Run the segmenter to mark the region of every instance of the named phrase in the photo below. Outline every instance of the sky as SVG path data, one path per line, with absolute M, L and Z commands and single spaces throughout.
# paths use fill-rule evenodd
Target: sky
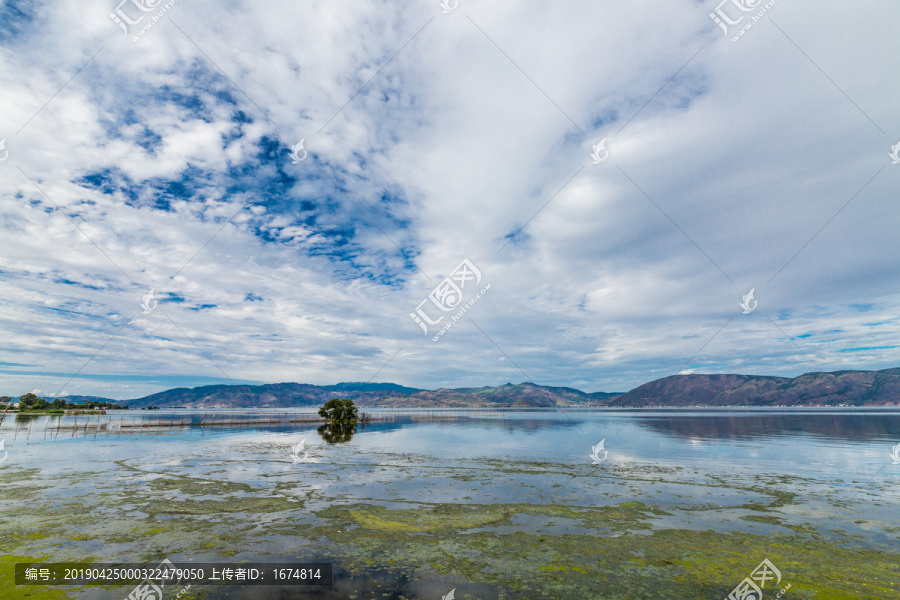
M 900 4 L 799 0 L 510 2 L 506 0 L 318 1 L 83 0 L 40 2 L 0 2 L 0 394 L 91 395 L 126 400 L 174 387 L 227 383 L 386 381 L 427 389 L 524 382 L 617 393 L 677 373 L 736 373 L 793 376 L 808 372 L 900 366 L 898 303 L 900 151 L 900 70 L 893 68 Z

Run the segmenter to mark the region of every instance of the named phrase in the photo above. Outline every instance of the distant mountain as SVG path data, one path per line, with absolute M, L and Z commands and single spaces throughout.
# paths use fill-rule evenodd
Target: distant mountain
M 319 406 L 329 399 L 339 397 L 352 399 L 358 406 L 417 407 L 568 406 L 591 406 L 618 395 L 600 392 L 589 394 L 572 388 L 539 386 L 531 383 L 493 387 L 427 390 L 406 387 L 390 383 L 342 383 L 330 386 L 319 386 L 295 383 L 280 383 L 254 386 L 248 385 L 213 385 L 194 388 L 177 388 L 136 399 L 121 401 L 131 407 L 140 408 L 148 406 L 171 407 L 178 406 L 212 408 L 259 408 Z
M 119 401 L 102 397 L 93 396 L 73 395 L 68 396 L 60 397 L 70 403 L 75 403 L 82 404 L 86 402 L 110 402 L 115 403 L 119 402 Z M 48 399 L 52 400 L 56 397 Z M 14 399 L 18 401 L 18 398 Z
M 426 390 L 389 383 L 344 383 L 328 386 L 294 383 L 255 385 L 213 385 L 194 388 L 176 388 L 140 398 L 119 402 L 135 408 L 151 406 L 205 408 L 279 408 L 320 406 L 333 397 L 349 398 L 362 407 L 575 407 L 584 406 L 627 407 L 678 407 L 699 406 L 722 407 L 757 406 L 900 406 L 900 367 L 878 371 L 845 371 L 808 373 L 794 378 L 728 374 L 706 375 L 675 375 L 644 384 L 626 393 L 586 392 L 567 387 L 542 386 L 531 383 L 512 384 L 490 387 Z M 68 396 L 68 400 L 112 400 L 90 396 Z
M 603 392 L 587 393 L 573 388 L 541 386 L 531 383 L 524 383 L 516 385 L 507 382 L 505 385 L 494 387 L 443 389 L 431 391 L 424 390 L 410 395 L 388 397 L 378 401 L 377 406 L 448 407 L 461 407 L 465 406 L 478 407 L 504 406 L 515 407 L 553 407 L 592 406 L 617 395 Z
M 345 383 L 332 386 L 320 386 L 296 383 L 279 383 L 259 385 L 212 385 L 193 388 L 176 388 L 136 399 L 123 401 L 126 405 L 139 408 L 149 406 L 169 407 L 178 406 L 214 408 L 262 408 L 319 406 L 333 397 L 349 398 L 361 405 L 370 405 L 385 397 L 418 392 L 418 388 L 408 388 L 394 384 Z
M 794 378 L 724 374 L 720 375 L 676 375 L 646 383 L 610 401 L 609 406 L 619 407 L 752 406 L 858 406 L 900 405 L 900 367 L 878 371 L 844 371 L 807 373 Z
M 340 383 L 332 386 L 323 386 L 323 389 L 335 391 L 350 391 L 371 392 L 386 391 L 403 394 L 412 394 L 423 390 L 416 388 L 407 387 L 392 383 Z

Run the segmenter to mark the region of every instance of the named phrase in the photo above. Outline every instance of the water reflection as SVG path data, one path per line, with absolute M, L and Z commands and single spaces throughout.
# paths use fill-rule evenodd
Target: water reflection
M 58 417 L 59 415 L 30 414 L 16 413 L 15 418 L 16 423 L 26 423 L 24 424 L 32 423 L 38 419 L 45 416 L 51 416 Z
M 653 440 L 745 442 L 749 440 L 797 438 L 816 439 L 826 442 L 900 441 L 900 409 L 846 409 L 722 410 L 714 409 L 590 410 L 536 409 L 482 412 L 420 409 L 414 412 L 373 410 L 370 423 L 361 422 L 357 425 L 322 423 L 321 418 L 308 412 L 280 411 L 276 412 L 236 411 L 162 413 L 151 417 L 130 411 L 111 416 L 16 414 L 0 415 L 0 435 L 29 442 L 67 438 L 102 438 L 167 435 L 185 437 L 227 435 L 242 432 L 276 433 L 311 428 L 329 445 L 348 443 L 359 433 L 396 434 L 419 440 L 425 447 L 446 436 L 445 444 L 456 447 L 463 443 L 480 447 L 497 446 L 511 439 L 515 445 L 532 445 L 536 436 L 556 448 L 560 442 L 588 435 L 592 445 L 604 437 L 622 440 Z
M 357 425 L 345 423 L 330 423 L 318 427 L 317 431 L 324 441 L 330 444 L 344 443 L 349 442 L 357 431 Z
M 856 413 L 852 411 L 838 412 L 793 412 L 756 414 L 749 412 L 703 414 L 695 412 L 688 414 L 682 413 L 660 414 L 637 417 L 634 421 L 636 425 L 668 436 L 683 439 L 720 439 L 743 440 L 761 437 L 783 437 L 799 435 L 855 441 L 863 441 L 900 438 L 900 411 L 891 411 Z

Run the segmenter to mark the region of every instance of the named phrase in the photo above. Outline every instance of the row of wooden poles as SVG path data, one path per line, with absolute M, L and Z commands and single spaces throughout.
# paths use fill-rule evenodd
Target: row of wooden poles
M 259 412 L 251 414 L 231 414 L 213 413 L 157 416 L 149 415 L 82 415 L 50 418 L 36 415 L 23 422 L 18 420 L 12 432 L 15 440 L 20 432 L 26 433 L 28 441 L 36 422 L 42 422 L 44 437 L 51 433 L 54 438 L 61 433 L 82 434 L 99 433 L 134 434 L 178 430 L 188 428 L 228 430 L 277 427 L 304 423 L 321 424 L 326 421 L 316 413 L 269 413 Z M 372 413 L 360 413 L 362 423 L 407 420 L 431 420 L 435 419 L 503 417 L 503 412 L 465 409 L 440 409 L 420 410 L 399 409 Z

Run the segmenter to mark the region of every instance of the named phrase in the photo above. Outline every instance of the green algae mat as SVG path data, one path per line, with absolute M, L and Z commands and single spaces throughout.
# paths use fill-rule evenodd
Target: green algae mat
M 778 580 L 765 580 L 764 598 L 799 599 L 844 600 L 900 598 L 900 558 L 897 523 L 866 515 L 865 507 L 892 509 L 897 486 L 892 477 L 849 495 L 832 481 L 758 473 L 615 464 L 600 469 L 542 461 L 470 459 L 445 464 L 412 454 L 384 453 L 353 462 L 291 464 L 282 457 L 289 449 L 236 440 L 238 459 L 224 458 L 201 449 L 153 460 L 146 456 L 89 461 L 78 467 L 4 465 L 0 473 L 0 548 L 0 599 L 126 598 L 128 587 L 15 587 L 12 575 L 16 561 L 153 562 L 168 558 L 176 563 L 228 561 L 327 561 L 335 564 L 335 584 L 314 589 L 194 587 L 178 599 L 223 598 L 443 598 L 452 590 L 457 599 L 677 600 L 722 599 L 740 587 L 764 559 L 778 569 Z

